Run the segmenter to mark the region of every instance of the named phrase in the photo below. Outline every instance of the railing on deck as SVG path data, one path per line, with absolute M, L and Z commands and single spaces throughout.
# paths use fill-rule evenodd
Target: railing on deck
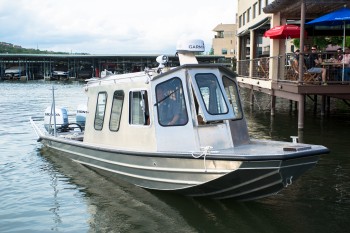
M 269 80 L 270 72 L 270 63 L 281 60 L 282 56 L 277 56 L 279 57 L 264 57 L 247 60 L 241 60 L 237 61 L 237 72 L 238 76 L 249 78 L 260 79 L 265 80 Z M 280 64 L 278 63 L 280 62 L 276 63 L 274 64 Z
M 264 57 L 247 60 L 237 60 L 237 73 L 239 77 L 252 78 L 254 79 L 280 81 L 302 84 L 298 80 L 299 78 L 298 69 L 292 67 L 293 54 L 286 54 L 286 55 L 274 57 Z M 324 63 L 319 67 L 326 68 L 326 80 L 328 84 L 350 83 L 349 81 L 342 79 L 342 63 L 329 63 L 332 59 L 332 54 L 324 53 L 320 54 L 323 58 Z M 321 74 L 310 74 L 307 72 L 305 72 L 302 83 L 307 84 L 321 84 L 322 81 Z M 271 71 L 273 73 L 270 75 Z

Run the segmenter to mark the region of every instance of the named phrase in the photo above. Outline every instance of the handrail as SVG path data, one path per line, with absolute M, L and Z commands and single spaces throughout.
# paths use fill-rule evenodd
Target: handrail
M 265 57 L 243 60 L 237 60 L 236 72 L 239 77 L 251 78 L 255 79 L 276 81 L 279 82 L 296 83 L 300 85 L 303 84 L 321 84 L 321 80 L 318 74 L 310 76 L 310 72 L 306 72 L 301 83 L 298 79 L 298 74 L 292 66 L 293 54 L 289 53 L 289 54 L 270 57 Z M 326 73 L 327 82 L 331 84 L 339 84 L 350 83 L 350 81 L 342 81 L 341 76 L 341 67 L 337 66 L 337 64 L 331 65 L 327 63 L 323 63 L 320 67 L 325 68 L 327 72 Z M 334 56 L 334 53 L 325 52 L 318 54 L 325 60 L 333 60 Z
M 277 63 L 273 61 L 278 61 L 284 59 L 285 56 L 274 56 L 272 57 L 265 57 L 257 58 L 246 60 L 238 60 L 237 63 L 237 72 L 238 76 L 264 80 L 268 80 L 271 79 L 270 70 L 271 72 L 271 63 Z

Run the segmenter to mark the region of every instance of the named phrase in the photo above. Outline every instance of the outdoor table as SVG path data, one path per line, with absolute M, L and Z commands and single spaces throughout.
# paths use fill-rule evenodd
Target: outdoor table
M 321 63 L 321 66 L 327 70 L 327 80 L 332 81 L 337 81 L 337 77 L 336 77 L 338 72 L 336 71 L 340 70 L 342 63 L 336 61 L 334 62 L 326 61 Z

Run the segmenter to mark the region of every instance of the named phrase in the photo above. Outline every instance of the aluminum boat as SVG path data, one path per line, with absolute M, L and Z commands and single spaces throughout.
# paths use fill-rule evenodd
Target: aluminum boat
M 252 200 L 275 194 L 296 181 L 298 177 L 316 165 L 320 155 L 330 153 L 325 146 L 299 143 L 295 140 L 290 142 L 253 139 L 249 137 L 248 130 L 242 107 L 235 73 L 221 65 L 213 64 L 198 64 L 195 53 L 204 51 L 204 43 L 201 39 L 178 42 L 177 49 L 180 62 L 179 67 L 167 67 L 168 57 L 163 55 L 157 58 L 158 67 L 146 69 L 142 72 L 115 75 L 111 74 L 104 77 L 89 80 L 83 90 L 89 98 L 85 107 L 78 108 L 76 122 L 71 122 L 66 109 L 56 106 L 54 100 L 46 110 L 43 117 L 32 117 L 30 120 L 40 142 L 47 148 L 59 156 L 66 156 L 74 161 L 112 177 L 116 177 L 138 186 L 148 189 L 179 193 L 188 196 L 221 199 L 231 198 L 239 200 Z

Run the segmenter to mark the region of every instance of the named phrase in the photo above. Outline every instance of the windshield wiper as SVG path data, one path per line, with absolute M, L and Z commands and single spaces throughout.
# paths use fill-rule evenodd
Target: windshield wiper
M 180 88 L 179 88 L 174 91 L 165 96 L 165 97 L 154 104 L 154 106 L 158 105 L 159 104 L 170 97 L 170 96 L 178 91 L 179 91 Z

